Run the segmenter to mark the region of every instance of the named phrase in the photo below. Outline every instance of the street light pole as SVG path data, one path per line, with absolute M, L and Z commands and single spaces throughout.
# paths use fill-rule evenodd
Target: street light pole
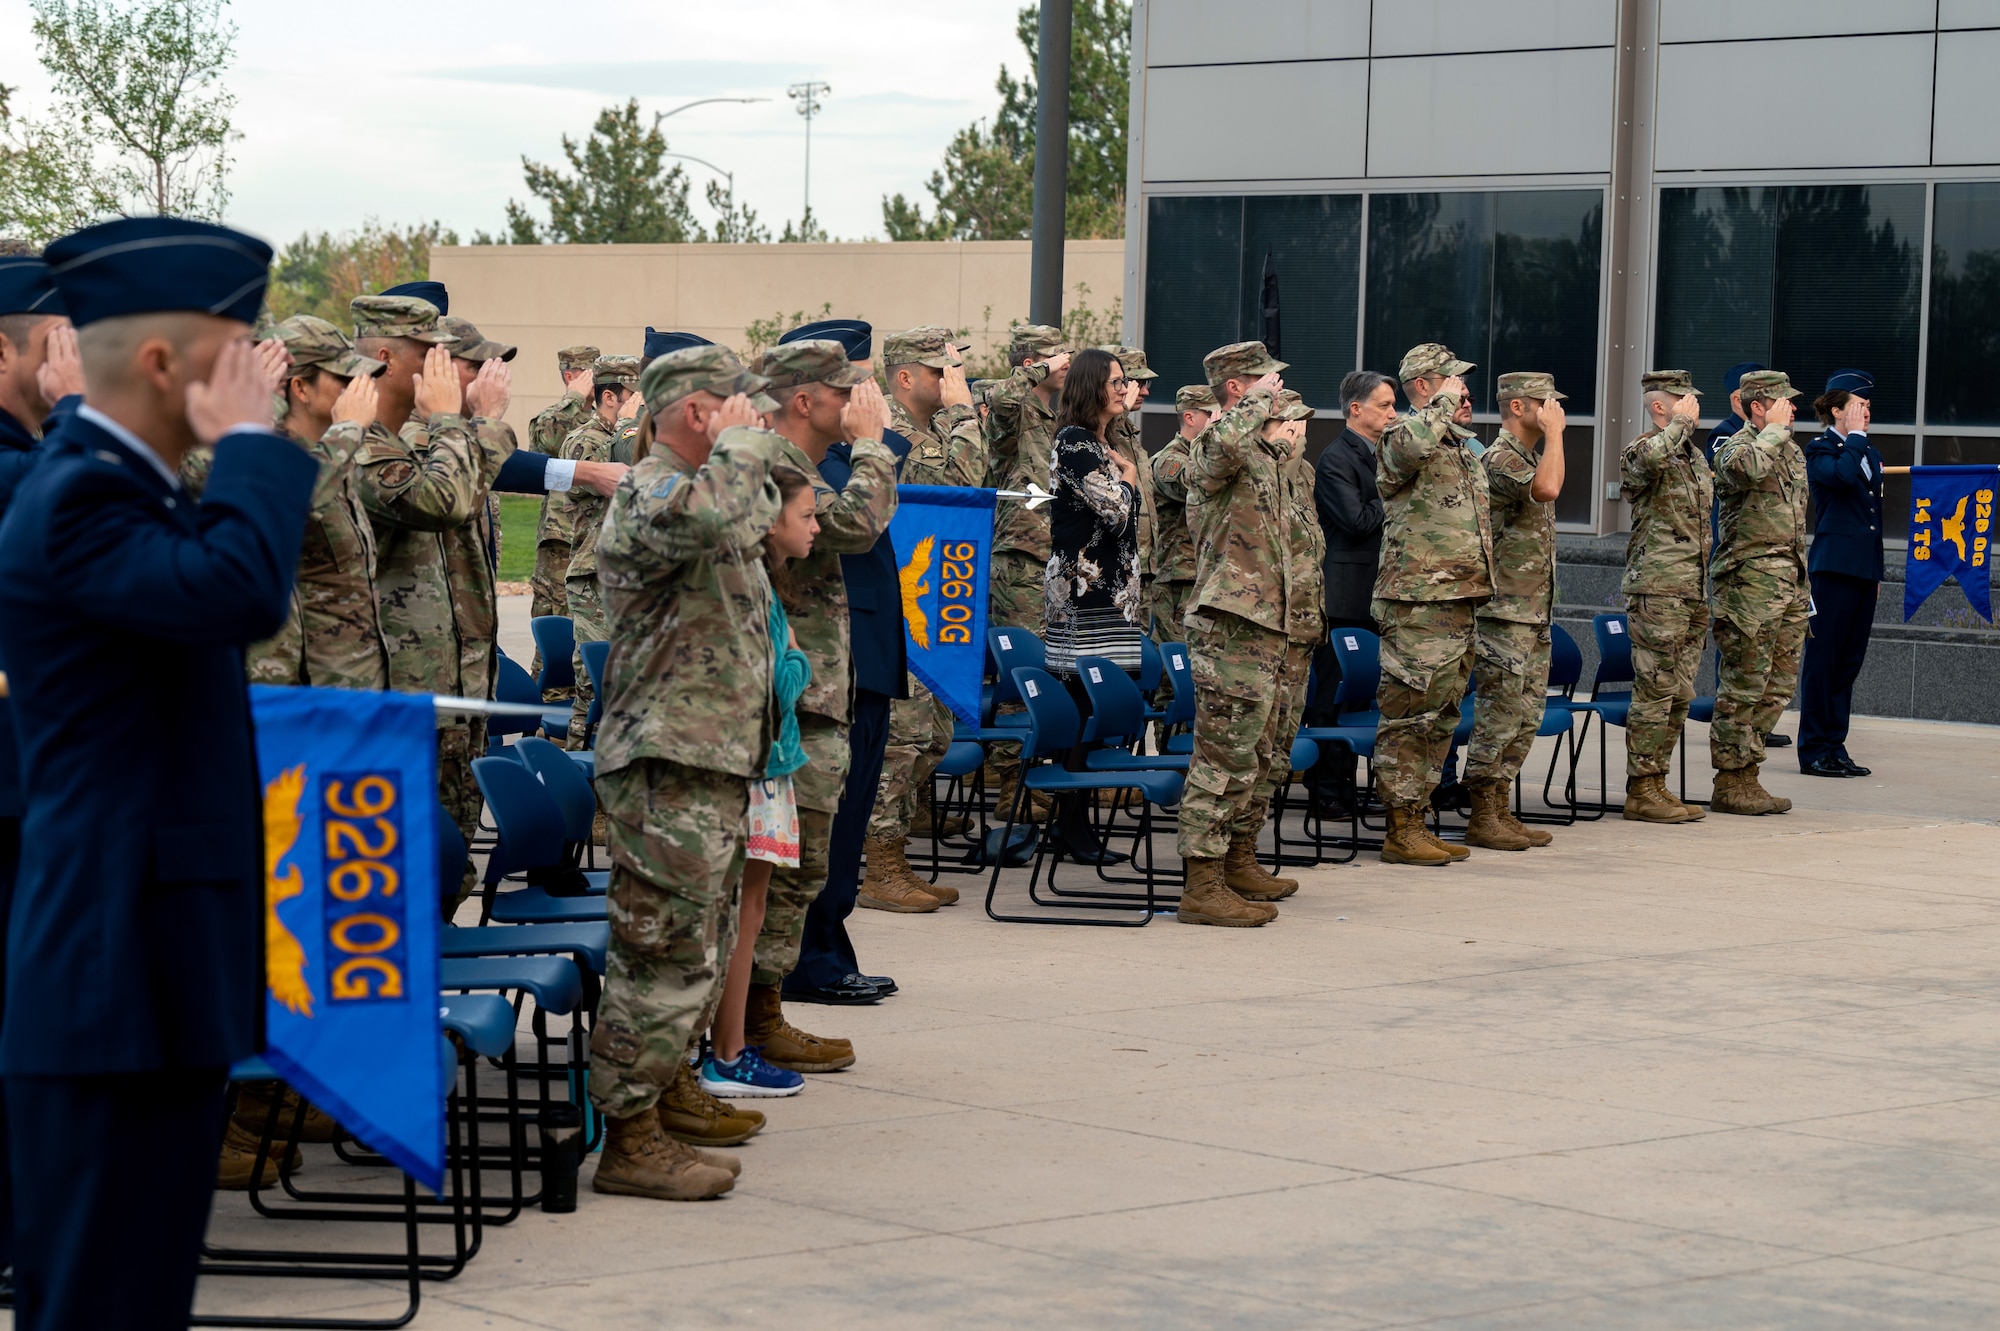
M 1030 321 L 1060 328 L 1062 321 L 1063 266 L 1066 219 L 1067 151 L 1072 20 L 1071 0 L 1040 0 L 1037 85 L 1036 148 L 1033 182 Z
M 685 103 L 668 111 L 655 113 L 654 122 L 655 129 L 665 119 L 697 106 L 714 103 L 739 103 L 744 104 L 762 102 L 771 100 L 763 97 L 709 97 Z
M 797 111 L 806 121 L 804 189 L 804 216 L 801 222 L 801 239 L 803 239 L 810 219 L 810 131 L 812 120 L 820 109 L 819 97 L 830 93 L 830 84 L 820 81 L 808 81 L 788 86 L 787 93 L 797 104 Z
M 723 177 L 726 183 L 728 210 L 728 215 L 734 216 L 734 198 L 733 173 L 703 159 L 689 154 L 670 152 L 664 152 L 663 156 L 691 162 L 702 166 Z

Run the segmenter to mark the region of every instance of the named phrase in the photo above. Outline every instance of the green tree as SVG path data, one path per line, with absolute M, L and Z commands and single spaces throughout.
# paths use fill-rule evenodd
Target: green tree
M 705 191 L 707 202 L 720 215 L 713 230 L 713 239 L 720 243 L 759 243 L 771 241 L 769 228 L 760 222 L 755 210 L 746 205 L 737 204 L 719 181 L 710 180 Z
M 79 133 L 58 124 L 14 117 L 9 106 L 13 89 L 0 84 L 0 233 L 23 237 L 38 245 L 89 223 L 103 211 L 96 204 L 88 144 Z
M 355 232 L 303 234 L 278 252 L 266 301 L 274 320 L 298 314 L 311 314 L 344 328 L 351 326 L 349 303 L 356 295 L 378 292 L 392 285 L 428 278 L 431 246 L 458 244 L 458 236 L 436 222 L 405 227 L 382 224 L 372 218 Z
M 59 158 L 84 152 L 92 161 L 87 203 L 70 202 L 94 213 L 154 213 L 219 218 L 226 204 L 234 96 L 221 81 L 232 56 L 236 28 L 222 18 L 222 0 L 33 0 L 33 28 L 41 63 L 53 81 L 58 104 L 52 121 L 65 130 L 39 129 L 64 145 L 54 149 L 53 179 L 65 178 Z
M 664 168 L 667 142 L 656 125 L 642 129 L 637 98 L 600 112 L 587 141 L 581 146 L 565 134 L 561 144 L 570 172 L 522 158 L 527 190 L 549 209 L 549 222 L 541 223 L 522 205 L 511 200 L 506 208 L 509 231 L 513 243 L 679 243 L 703 238 L 688 205 L 689 182 L 681 167 Z
M 995 84 L 1002 104 L 990 124 L 982 120 L 958 132 L 946 150 L 943 164 L 926 183 L 934 205 L 930 217 L 901 193 L 883 199 L 884 230 L 890 240 L 1023 239 L 1031 234 L 1035 140 L 1036 88 L 1030 76 L 1017 80 L 1004 66 Z M 1071 238 L 1118 238 L 1124 231 L 1131 10 L 1128 0 L 1075 0 L 1072 25 L 1066 231 Z M 1017 12 L 1017 33 L 1032 71 L 1037 64 L 1039 10 L 1028 5 Z

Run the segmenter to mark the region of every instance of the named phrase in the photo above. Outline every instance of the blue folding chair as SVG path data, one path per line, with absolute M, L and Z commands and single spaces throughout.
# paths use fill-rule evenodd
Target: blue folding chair
M 592 891 L 606 891 L 609 870 L 595 870 L 592 836 L 598 803 L 590 780 L 566 752 L 545 739 L 525 737 L 513 746 L 513 756 L 537 776 L 563 815 L 567 862 L 580 868 Z
M 527 671 L 503 652 L 498 652 L 495 697 L 497 701 L 516 704 L 545 705 L 541 691 Z M 530 734 L 539 729 L 547 733 L 565 733 L 567 728 L 568 707 L 550 707 L 538 717 L 523 715 L 491 716 L 488 723 L 489 736 L 502 736 L 510 734 Z M 489 741 L 489 752 L 498 747 Z
M 542 691 L 575 686 L 574 660 L 574 621 L 568 616 L 535 616 L 530 622 L 531 634 L 542 662 L 542 670 L 535 682 Z
M 1553 808 L 1557 803 L 1551 796 L 1554 773 L 1567 748 L 1567 774 L 1562 803 L 1567 807 L 1567 822 L 1601 819 L 1605 811 L 1602 797 L 1594 811 L 1586 815 L 1577 797 L 1576 780 L 1582 752 L 1580 743 L 1589 733 L 1592 720 L 1602 718 L 1599 703 L 1574 697 L 1583 673 L 1581 653 L 1573 637 L 1559 624 L 1551 624 L 1551 664 L 1548 685 L 1552 691 L 1539 734 L 1557 733 L 1567 737 L 1552 753 L 1542 792 L 1544 805 Z M 1600 727 L 1600 789 L 1604 783 L 1604 768 L 1607 754 L 1602 723 Z M 1604 706 L 1621 715 L 1629 706 L 1629 700 L 1610 699 Z M 1553 723 L 1549 714 L 1558 710 L 1567 713 L 1558 732 L 1550 730 Z M 1579 717 L 1582 721 L 1581 730 L 1574 724 Z
M 1047 648 L 1039 636 L 1025 629 L 1009 626 L 989 627 L 987 632 L 988 654 L 996 673 L 996 685 L 988 701 L 983 721 L 984 726 L 1006 725 L 1010 722 L 996 721 L 999 707 L 1023 702 L 1014 684 L 1012 672 L 1021 667 L 1045 668 Z M 1010 723 L 1017 728 L 1025 723 L 1015 716 Z
M 486 859 L 481 923 L 552 923 L 606 919 L 606 897 L 592 893 L 560 897 L 533 883 L 502 894 L 498 889 L 502 880 L 546 869 L 567 869 L 562 809 L 533 773 L 512 758 L 490 757 L 474 760 L 473 773 L 495 821 L 499 837 Z
M 1181 773 L 1157 770 L 1107 772 L 1066 770 L 1055 761 L 1068 754 L 1080 739 L 1081 723 L 1077 708 L 1064 686 L 1044 670 L 1026 665 L 1013 670 L 1012 683 L 1026 706 L 1029 722 L 1023 742 L 1023 777 L 1005 813 L 1007 837 L 1028 806 L 1031 792 L 1042 791 L 1055 796 L 1101 790 L 1138 791 L 1142 801 L 1131 856 L 1136 867 L 1144 844 L 1144 894 L 1071 889 L 1053 900 L 1038 893 L 1044 862 L 1049 861 L 1049 890 L 1055 894 L 1055 867 L 1062 855 L 1055 811 L 1037 844 L 1028 887 L 1031 903 L 1046 909 L 1096 911 L 1095 918 L 1000 913 L 995 906 L 1001 866 L 994 866 L 986 898 L 986 914 L 998 921 L 1142 928 L 1161 904 L 1151 840 L 1152 809 L 1178 803 L 1184 782 Z
M 592 698 L 586 711 L 585 724 L 585 749 L 594 749 L 595 732 L 602 715 L 608 660 L 611 645 L 608 640 L 596 640 L 582 643 L 579 649 L 592 689 Z M 567 733 L 568 721 L 566 717 L 563 733 Z

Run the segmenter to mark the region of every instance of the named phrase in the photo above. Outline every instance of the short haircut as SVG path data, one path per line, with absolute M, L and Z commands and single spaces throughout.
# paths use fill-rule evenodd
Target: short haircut
M 1025 364 L 1029 357 L 1035 354 L 1033 351 L 1025 349 L 1010 349 L 1008 356 L 1008 362 L 1011 367 L 1018 368 Z
M 1355 403 L 1364 401 L 1373 395 L 1378 388 L 1390 382 L 1388 376 L 1371 370 L 1357 370 L 1346 375 L 1341 382 L 1339 393 L 1343 414 Z
M 77 330 L 79 353 L 88 386 L 99 390 L 122 386 L 129 372 L 131 359 L 139 346 L 152 337 L 164 338 L 182 353 L 199 336 L 211 316 L 191 311 L 179 311 L 122 315 L 96 320 Z
M 1642 396 L 1642 405 L 1649 409 L 1656 403 L 1664 405 L 1669 404 L 1676 400 L 1674 396 L 1661 389 L 1651 389 L 1644 392 Z
M 18 351 L 24 351 L 28 340 L 35 326 L 44 319 L 53 319 L 61 316 L 33 313 L 0 314 L 0 337 L 4 337 Z

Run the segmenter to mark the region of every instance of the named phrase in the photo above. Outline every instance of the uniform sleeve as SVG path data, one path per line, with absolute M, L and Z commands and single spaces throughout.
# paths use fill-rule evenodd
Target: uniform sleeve
M 1487 471 L 1490 502 L 1495 506 L 1512 506 L 1529 499 L 1535 468 L 1514 449 L 1488 449 L 1481 459 Z
M 565 437 L 585 422 L 590 413 L 590 400 L 573 392 L 566 392 L 564 397 L 537 415 L 531 425 L 531 446 L 533 451 L 556 456 Z
M 1459 403 L 1456 394 L 1440 393 L 1424 408 L 1394 422 L 1385 433 L 1378 449 L 1378 489 L 1390 493 L 1400 490 L 1422 471 L 1441 440 L 1451 437 L 1450 428 Z
M 1313 489 L 1314 505 L 1323 527 L 1339 533 L 1350 541 L 1364 539 L 1379 533 L 1385 518 L 1380 496 L 1363 497 L 1358 477 L 1349 474 L 1352 460 L 1345 447 L 1335 443 L 1322 453 L 1315 466 Z
M 1152 483 L 1156 495 L 1165 497 L 1171 502 L 1185 504 L 1188 498 L 1185 473 L 1187 453 L 1185 442 L 1176 441 L 1171 443 L 1152 459 Z
M 607 522 L 673 567 L 728 545 L 741 545 L 761 535 L 777 517 L 781 506 L 777 484 L 770 477 L 771 464 L 780 457 L 780 437 L 765 431 L 741 427 L 722 431 L 707 461 L 691 475 L 671 469 L 671 462 L 642 464 L 619 485 Z
M 988 416 L 985 425 L 985 435 L 995 471 L 1004 470 L 1005 464 L 1011 462 L 1017 449 L 1022 421 L 1022 413 L 1027 395 L 1046 379 L 1048 372 L 1047 364 L 1018 366 L 1007 379 L 990 391 Z
M 1785 469 L 1786 452 L 1791 443 L 1791 431 L 1783 426 L 1768 426 L 1755 434 L 1740 433 L 1719 449 L 1716 455 L 1715 468 L 1718 477 L 1726 477 L 1740 486 L 1754 484 Z
M 1850 434 L 1846 441 L 1822 437 L 1812 441 L 1805 450 L 1809 479 L 1815 486 L 1848 489 L 1858 496 L 1866 496 L 1872 490 L 1862 468 L 1869 445 L 1865 434 Z
M 942 408 L 934 419 L 932 429 L 943 442 L 945 459 L 942 469 L 948 484 L 966 487 L 984 487 L 988 482 L 987 449 L 976 407 L 968 404 Z
M 372 517 L 412 530 L 444 531 L 461 526 L 476 512 L 491 475 L 484 478 L 474 456 L 475 444 L 467 421 L 457 414 L 438 414 L 426 428 L 407 423 L 400 435 L 372 432 L 364 446 L 357 471 L 364 505 Z
M 1269 390 L 1259 389 L 1247 394 L 1233 406 L 1219 415 L 1192 441 L 1183 475 L 1188 489 L 1212 495 L 1225 487 L 1247 464 L 1253 451 L 1261 441 L 1260 432 L 1275 403 L 1275 396 Z
M 852 444 L 851 475 L 844 489 L 824 502 L 816 512 L 821 530 L 815 546 L 841 555 L 868 552 L 882 534 L 887 531 L 898 505 L 895 455 L 879 441 L 863 439 Z
M 1621 459 L 1621 492 L 1627 500 L 1637 498 L 1652 486 L 1667 461 L 1681 450 L 1697 426 L 1693 417 L 1677 414 L 1661 430 L 1635 440 L 1626 447 Z

